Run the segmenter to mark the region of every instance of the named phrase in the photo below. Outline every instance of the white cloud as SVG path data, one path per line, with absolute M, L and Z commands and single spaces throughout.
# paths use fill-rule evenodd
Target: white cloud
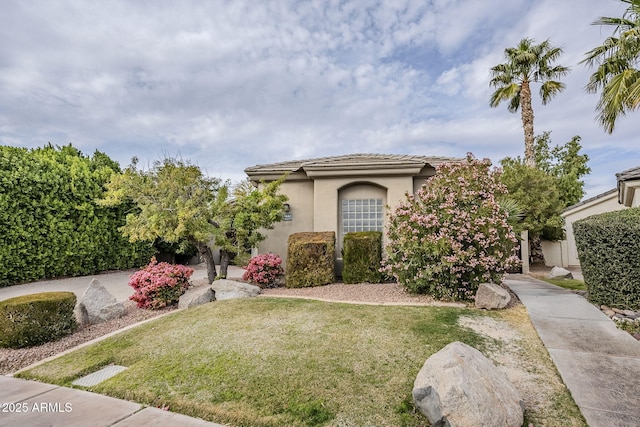
M 164 154 L 190 156 L 215 176 L 241 177 L 245 166 L 298 158 L 368 151 L 462 156 L 468 151 L 496 160 L 521 153 L 522 135 L 519 114 L 509 114 L 504 105 L 489 109 L 489 67 L 503 61 L 503 49 L 516 44 L 522 37 L 547 38 L 566 49 L 560 63 L 572 66 L 573 71 L 565 80 L 568 89 L 546 106 L 535 105 L 536 130 L 552 130 L 553 143 L 562 143 L 580 133 L 586 152 L 594 152 L 590 188 L 597 189 L 616 172 L 640 163 L 640 153 L 635 142 L 639 123 L 633 115 L 622 119 L 614 136 L 608 136 L 593 122 L 596 97 L 583 93 L 590 71 L 578 64 L 584 53 L 609 35 L 589 24 L 600 15 L 619 15 L 622 11 L 619 0 L 569 0 L 564 2 L 512 0 L 473 1 L 469 0 L 399 0 L 387 2 L 360 0 L 169 2 L 44 2 L 35 8 L 17 0 L 6 0 L 0 18 L 0 144 L 32 146 L 73 143 L 89 154 L 97 148 L 126 165 L 133 155 L 153 162 Z M 624 151 L 624 159 L 613 159 L 602 152 Z

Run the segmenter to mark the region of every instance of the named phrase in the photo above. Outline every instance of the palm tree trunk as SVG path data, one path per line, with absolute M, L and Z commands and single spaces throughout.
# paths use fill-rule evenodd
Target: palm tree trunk
M 521 87 L 521 115 L 523 124 L 525 144 L 525 153 L 524 151 L 525 164 L 531 167 L 536 167 L 536 164 L 534 150 L 534 129 L 533 127 L 534 117 L 531 100 L 532 99 L 530 86 L 528 80 L 523 80 Z

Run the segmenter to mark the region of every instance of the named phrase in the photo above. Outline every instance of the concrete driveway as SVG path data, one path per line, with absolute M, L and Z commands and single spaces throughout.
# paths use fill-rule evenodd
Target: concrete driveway
M 127 301 L 129 297 L 133 294 L 133 289 L 128 285 L 129 277 L 138 270 L 136 269 L 122 271 L 110 272 L 86 276 L 66 278 L 47 280 L 0 288 L 0 300 L 5 300 L 13 297 L 42 292 L 63 291 L 70 291 L 75 293 L 78 298 L 80 298 L 93 278 L 97 279 L 119 301 Z M 207 278 L 207 272 L 204 263 L 200 264 L 188 266 L 195 269 L 191 277 L 191 281 Z M 233 266 L 229 266 L 228 274 L 231 279 L 241 277 L 244 270 L 238 267 Z

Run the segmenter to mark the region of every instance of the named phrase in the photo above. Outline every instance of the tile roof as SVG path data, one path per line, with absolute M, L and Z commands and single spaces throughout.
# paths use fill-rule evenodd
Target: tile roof
M 617 173 L 616 174 L 617 180 L 618 182 L 623 181 L 627 181 L 631 180 L 640 179 L 640 166 L 639 166 Z
M 392 154 L 378 154 L 356 153 L 357 154 L 342 155 L 302 160 L 297 160 L 268 164 L 256 165 L 245 169 L 245 173 L 284 172 L 292 172 L 307 168 L 311 168 L 316 169 L 325 167 L 329 168 L 355 166 L 353 167 L 374 166 L 409 165 L 427 165 L 435 166 L 441 163 L 460 160 L 456 158 L 436 156 L 402 155 Z
M 604 198 L 615 193 L 617 193 L 617 188 L 613 188 L 605 192 L 592 197 L 581 201 L 564 209 L 562 213 L 567 212 L 584 205 L 597 200 L 600 199 Z

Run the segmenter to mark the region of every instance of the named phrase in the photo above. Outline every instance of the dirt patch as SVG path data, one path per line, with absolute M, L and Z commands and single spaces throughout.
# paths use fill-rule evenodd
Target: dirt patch
M 478 316 L 464 316 L 459 318 L 459 325 L 470 329 L 493 340 L 494 344 L 489 346 L 486 354 L 506 375 L 509 380 L 521 394 L 526 410 L 536 411 L 539 417 L 544 418 L 549 411 L 550 403 L 556 401 L 559 395 L 565 391 L 565 386 L 560 380 L 554 364 L 543 345 L 529 319 L 525 307 L 521 305 L 512 309 L 496 312 L 496 317 Z

